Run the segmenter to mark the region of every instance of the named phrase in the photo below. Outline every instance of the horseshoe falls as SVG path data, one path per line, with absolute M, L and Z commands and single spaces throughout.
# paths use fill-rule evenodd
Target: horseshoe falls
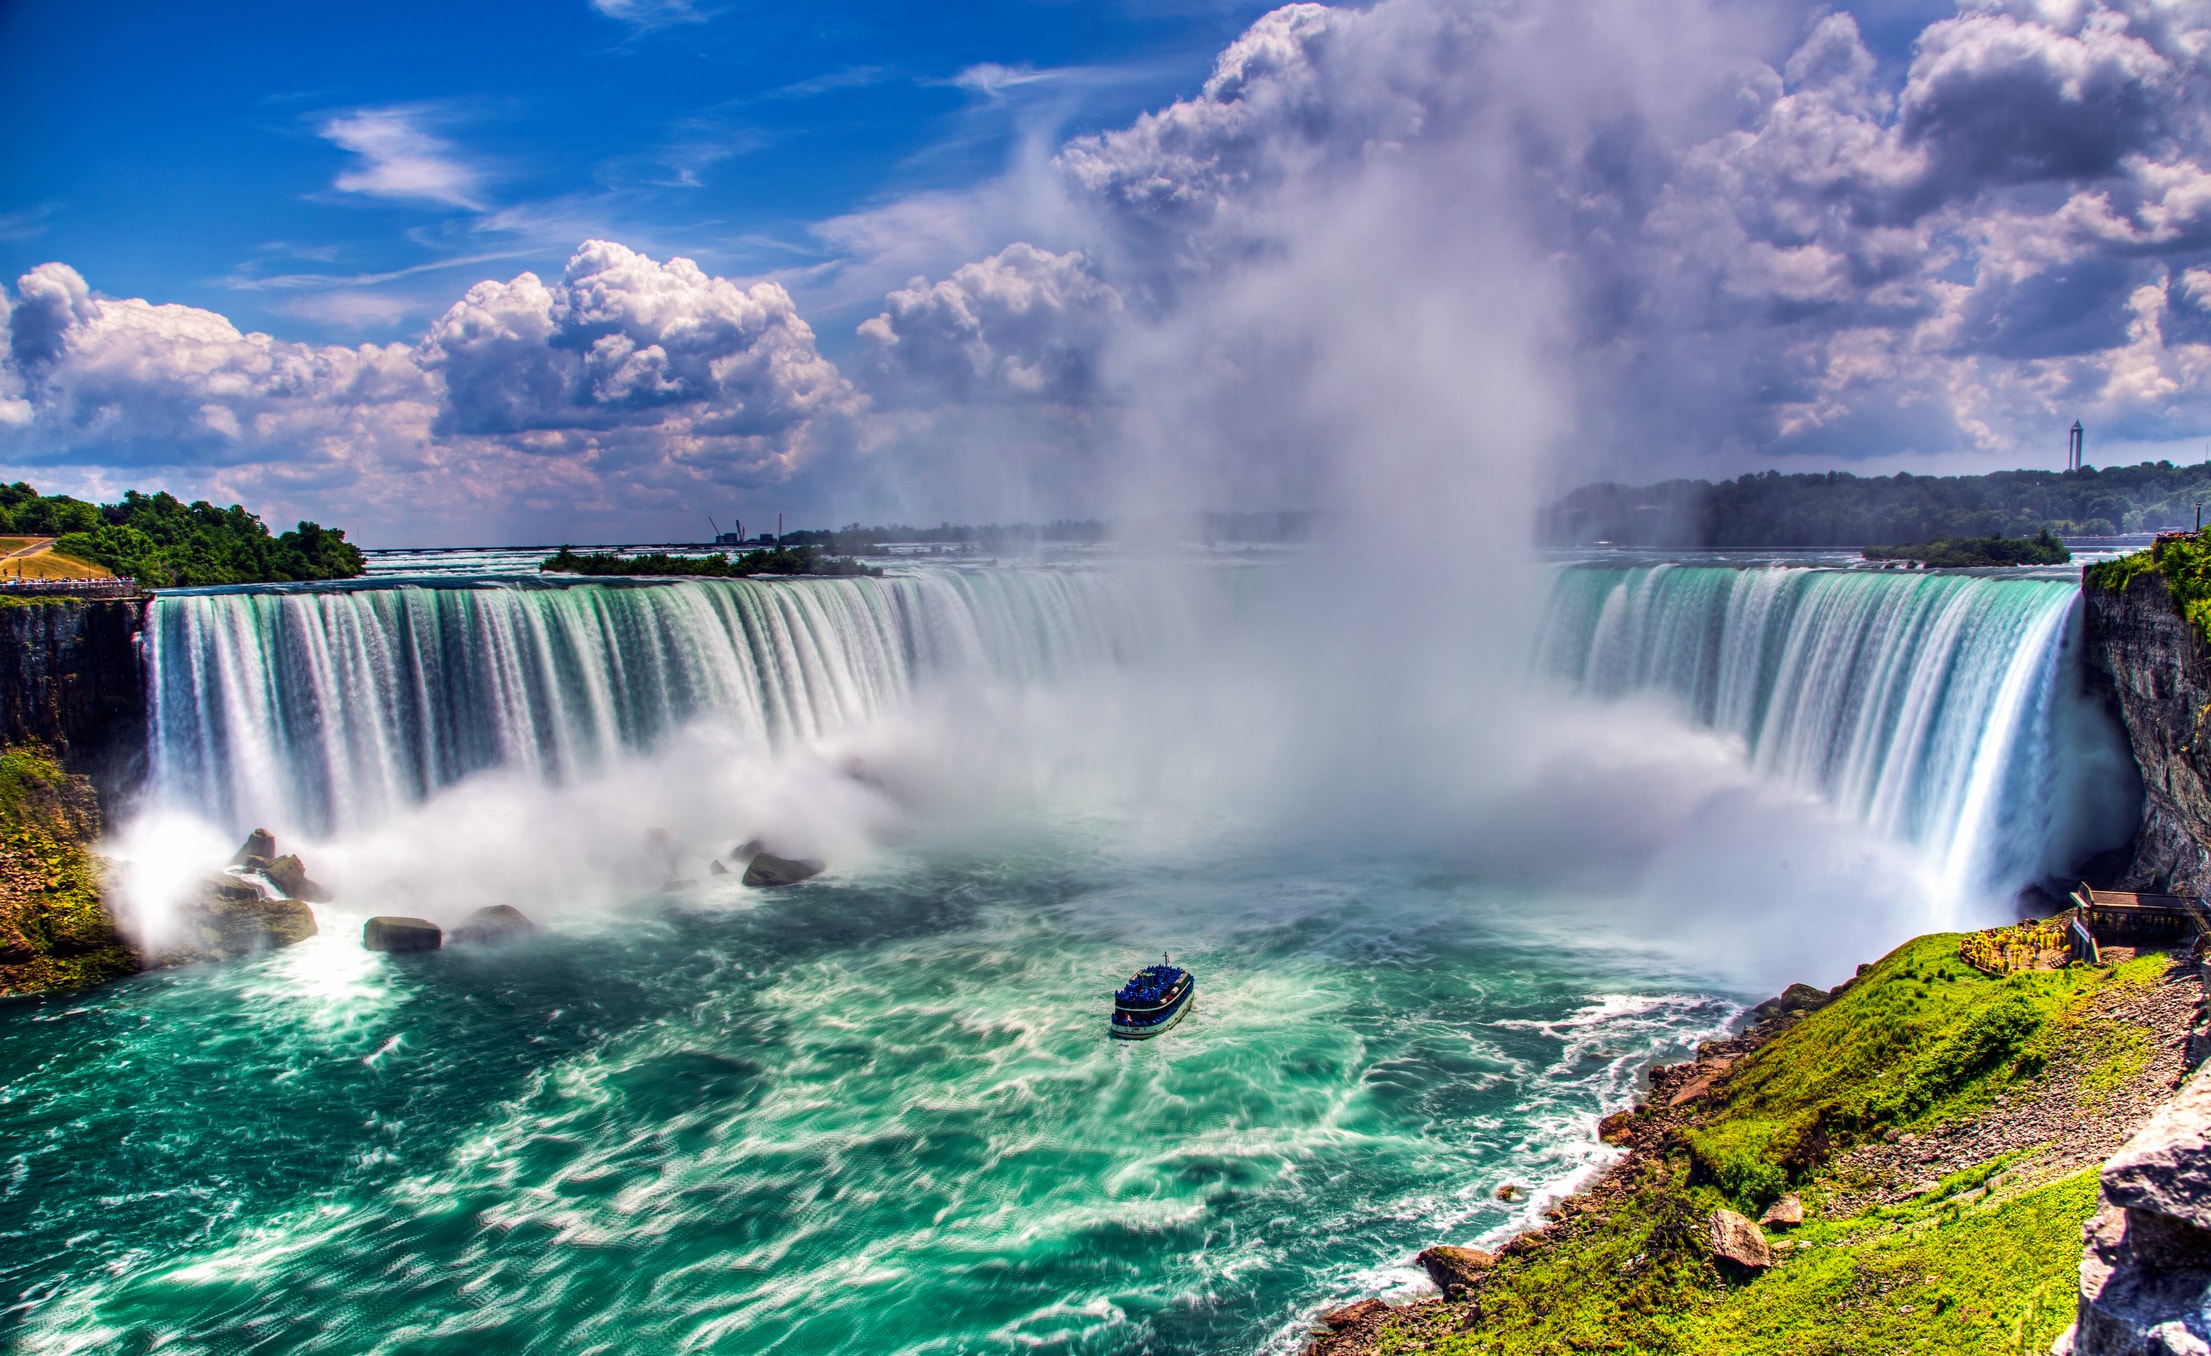
M 507 767 L 550 778 L 573 777 L 706 718 L 762 745 L 817 738 L 885 709 L 927 677 L 997 676 L 1031 680 L 1132 652 L 1167 617 L 1143 611 L 1127 579 L 1101 572 L 935 570 L 882 579 L 710 581 L 634 586 L 491 581 L 477 586 L 369 588 L 305 592 L 230 591 L 158 598 L 147 621 L 154 796 L 320 832 L 377 819 L 478 771 Z
M 1423 1285 L 1411 1253 L 1433 1241 L 1494 1242 L 1605 1160 L 1594 1130 L 1651 1061 L 1677 1059 L 1788 978 L 1824 983 L 1923 920 L 1918 886 L 1991 900 L 2100 844 L 2096 807 L 2124 801 L 2102 729 L 2068 685 L 2072 586 L 2059 580 L 1686 567 L 1555 570 L 1540 629 L 1511 641 L 1526 692 L 1464 690 L 1404 741 L 1336 757 L 1323 737 L 1351 712 L 1411 701 L 1304 609 L 1294 567 L 1180 576 L 1105 569 L 912 569 L 883 579 L 544 585 L 517 579 L 163 595 L 148 618 L 149 785 L 112 847 L 132 879 L 190 878 L 264 824 L 334 892 L 315 938 L 285 950 L 0 1011 L 0 1346 L 28 1353 L 1197 1353 L 1294 1351 L 1322 1306 Z M 543 926 L 521 946 L 389 957 L 359 945 L 371 914 L 456 918 L 484 903 L 511 903 Z M 1192 1015 L 1155 1042 L 1107 1040 L 1111 990 L 1163 950 L 1198 976 Z M 752 835 L 824 857 L 826 874 L 789 890 L 752 890 L 709 866 Z M 1814 900 L 1798 887 L 1819 843 L 1849 890 Z M 1711 958 L 1758 947 L 1763 926 L 1786 951 L 1734 970 Z M 657 831 L 681 860 L 640 872 L 638 841 Z
M 2016 888 L 2065 871 L 2091 850 L 2123 842 L 2134 818 L 2125 778 L 2130 761 L 2117 730 L 2080 688 L 2076 580 L 1937 573 L 1800 568 L 1730 568 L 1663 564 L 1639 568 L 1573 567 L 1559 571 L 1537 663 L 1590 695 L 1662 694 L 1690 720 L 1733 737 L 1760 774 L 1823 796 L 1848 815 L 1928 856 L 1945 891 Z

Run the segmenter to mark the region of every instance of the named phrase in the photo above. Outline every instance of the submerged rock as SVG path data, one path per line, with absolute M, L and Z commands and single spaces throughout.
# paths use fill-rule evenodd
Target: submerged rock
M 1767 1208 L 1758 1221 L 1761 1227 L 1778 1227 L 1791 1228 L 1801 1225 L 1806 1217 L 1800 1197 L 1793 1193 L 1784 1195 Z
M 313 903 L 329 903 L 332 897 L 328 890 L 308 877 L 302 860 L 295 854 L 277 858 L 261 867 L 260 871 L 278 891 L 288 898 Z
M 823 862 L 807 859 L 788 859 L 763 851 L 753 858 L 742 878 L 743 885 L 755 887 L 779 887 L 798 883 L 820 874 L 826 868 Z
M 1416 1260 L 1427 1273 L 1433 1283 L 1448 1296 L 1456 1289 L 1471 1286 L 1479 1280 L 1482 1274 L 1496 1265 L 1496 1255 L 1479 1249 L 1449 1245 L 1437 1245 L 1424 1250 L 1417 1255 Z
M 1709 1242 L 1714 1259 L 1746 1270 L 1758 1271 L 1773 1266 L 1773 1254 L 1759 1226 L 1741 1214 L 1725 1209 L 1713 1211 L 1708 1226 Z
M 499 945 L 523 939 L 536 931 L 536 925 L 519 910 L 502 904 L 477 909 L 452 931 L 448 938 L 455 945 Z
M 363 927 L 363 945 L 368 950 L 376 952 L 403 953 L 435 951 L 442 946 L 443 932 L 436 924 L 419 918 L 392 916 L 371 917 Z
M 248 867 L 253 858 L 272 859 L 276 856 L 274 835 L 264 828 L 256 828 L 249 835 L 241 847 L 228 864 L 233 867 Z

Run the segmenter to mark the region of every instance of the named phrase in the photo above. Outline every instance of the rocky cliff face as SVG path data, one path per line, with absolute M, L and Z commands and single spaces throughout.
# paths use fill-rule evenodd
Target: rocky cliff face
M 0 747 L 35 741 L 59 751 L 71 771 L 90 775 L 110 797 L 136 785 L 144 766 L 145 697 L 139 642 L 145 604 L 141 601 L 56 599 L 0 608 Z
M 2135 577 L 2122 592 L 2084 587 L 2083 635 L 2090 681 L 2101 687 L 2126 729 L 2143 783 L 2142 819 L 2123 885 L 2195 894 L 2211 888 L 2211 771 L 2211 647 L 2175 606 L 2162 576 L 2150 573 Z

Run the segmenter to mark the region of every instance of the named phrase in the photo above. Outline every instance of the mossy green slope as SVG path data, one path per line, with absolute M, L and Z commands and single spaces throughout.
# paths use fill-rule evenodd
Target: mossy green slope
M 138 960 L 116 930 L 102 899 L 102 862 L 88 848 L 99 832 L 98 804 L 88 781 L 65 772 L 46 750 L 22 745 L 0 752 L 0 997 L 83 987 L 138 970 Z
M 2094 1168 L 2038 1169 L 2032 1150 L 1958 1171 L 1915 1199 L 1834 1218 L 1834 1208 L 1869 1199 L 1836 1160 L 1853 1145 L 1987 1113 L 1999 1099 L 2063 1071 L 2085 1103 L 2145 1069 L 2147 1037 L 2093 1016 L 2093 1001 L 2117 988 L 2156 985 L 2171 962 L 2157 953 L 2112 967 L 1987 976 L 1958 959 L 1958 934 L 1938 934 L 1908 942 L 1867 971 L 1832 1002 L 1742 1059 L 1699 1115 L 1665 1134 L 1663 1150 L 1637 1153 L 1544 1247 L 1508 1252 L 1455 1323 L 1416 1308 L 1391 1321 L 1374 1350 L 1496 1356 L 1562 1352 L 1726 1354 L 2042 1352 L 2070 1320 L 2083 1223 L 2095 1208 Z M 1719 1206 L 1754 1214 L 1786 1189 L 1801 1193 L 1812 1212 L 1769 1270 L 1753 1278 L 1721 1274 L 1704 1243 L 1705 1222 Z

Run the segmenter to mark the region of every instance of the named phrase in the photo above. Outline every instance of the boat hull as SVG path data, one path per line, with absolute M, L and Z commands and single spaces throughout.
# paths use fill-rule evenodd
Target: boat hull
M 1195 1004 L 1195 986 L 1193 981 L 1167 1015 L 1159 1020 L 1139 1025 L 1114 1022 L 1109 1025 L 1110 1037 L 1120 1040 L 1144 1040 L 1163 1034 L 1179 1023 Z

